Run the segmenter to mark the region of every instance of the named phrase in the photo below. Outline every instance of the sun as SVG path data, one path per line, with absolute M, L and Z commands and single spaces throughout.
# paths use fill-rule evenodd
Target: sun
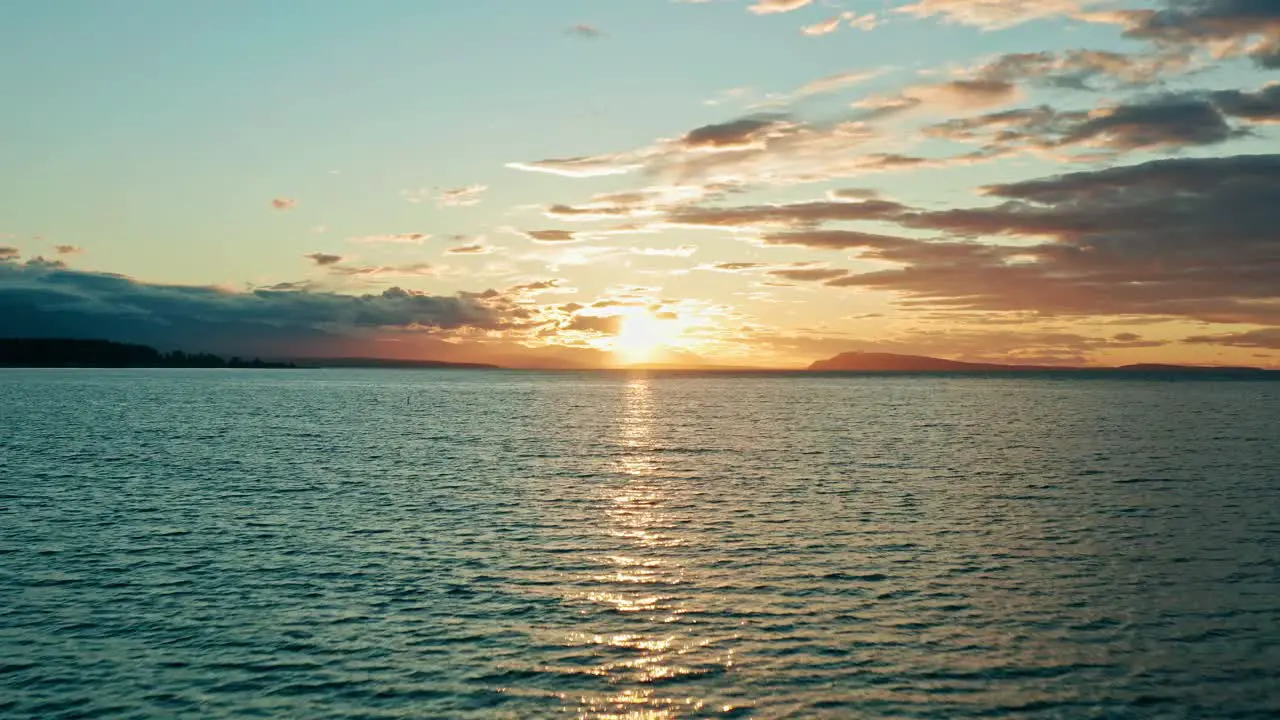
M 622 318 L 618 333 L 613 339 L 612 348 L 622 361 L 631 364 L 643 362 L 653 359 L 657 351 L 674 339 L 679 333 L 679 327 L 676 321 L 656 317 L 648 311 L 627 315 Z

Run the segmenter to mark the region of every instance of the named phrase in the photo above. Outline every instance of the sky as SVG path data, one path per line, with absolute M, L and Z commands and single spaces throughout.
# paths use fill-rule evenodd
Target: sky
M 0 10 L 0 336 L 93 337 L 193 350 L 276 357 L 365 356 L 496 362 L 516 366 L 606 366 L 639 363 L 796 367 L 846 351 L 882 351 L 991 362 L 1097 365 L 1157 362 L 1280 366 L 1280 0 L 378 0 L 219 0 L 16 0 Z

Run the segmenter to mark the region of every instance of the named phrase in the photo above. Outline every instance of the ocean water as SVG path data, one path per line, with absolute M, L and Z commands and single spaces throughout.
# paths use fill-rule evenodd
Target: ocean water
M 1268 718 L 1280 715 L 1280 382 L 1068 377 L 723 376 L 429 371 L 1 370 L 0 375 L 0 718 L 106 718 Z

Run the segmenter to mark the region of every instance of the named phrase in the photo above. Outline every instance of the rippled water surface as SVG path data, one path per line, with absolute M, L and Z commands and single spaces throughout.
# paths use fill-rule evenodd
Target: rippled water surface
M 681 376 L 432 371 L 6 371 L 0 381 L 0 716 L 147 718 L 674 718 L 678 717 L 841 718 L 1264 718 L 1280 713 L 1280 382 L 1026 377 Z

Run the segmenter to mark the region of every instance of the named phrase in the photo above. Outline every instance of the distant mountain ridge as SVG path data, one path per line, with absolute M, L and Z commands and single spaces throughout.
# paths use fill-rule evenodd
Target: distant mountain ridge
M 1220 366 L 1198 366 L 1163 364 L 1136 364 L 1113 367 L 1058 366 L 979 363 L 950 360 L 923 356 L 876 352 L 863 352 L 855 351 L 840 354 L 828 359 L 815 361 L 807 369 L 811 371 L 875 372 L 1036 372 L 1059 371 L 1107 371 L 1154 372 L 1207 372 L 1262 373 L 1275 372 L 1255 367 Z
M 384 358 L 345 357 L 322 358 L 297 358 L 292 361 L 310 368 L 365 368 L 412 369 L 450 368 L 455 369 L 503 369 L 499 365 L 480 363 L 426 360 Z

